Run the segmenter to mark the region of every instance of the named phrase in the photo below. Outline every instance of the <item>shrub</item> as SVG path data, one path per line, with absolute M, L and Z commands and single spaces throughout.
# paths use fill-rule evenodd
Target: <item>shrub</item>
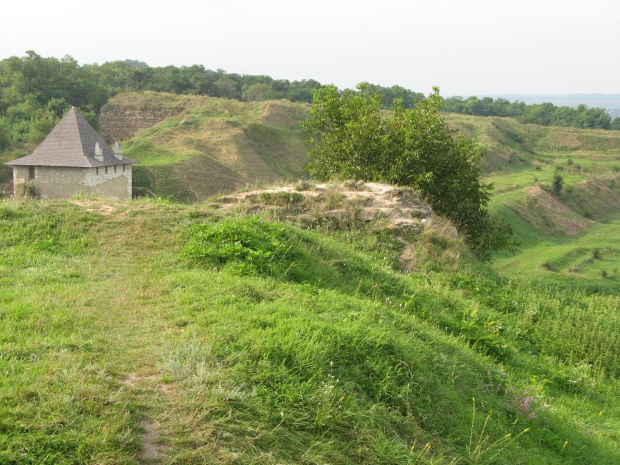
M 295 185 L 294 187 L 296 191 L 305 191 L 310 190 L 313 186 L 311 182 L 307 180 L 299 180 Z
M 183 252 L 185 256 L 195 261 L 217 265 L 223 265 L 230 263 L 234 269 L 242 274 L 267 273 L 284 274 L 294 260 L 293 254 L 289 255 L 291 247 L 289 243 L 290 235 L 281 225 L 259 221 L 256 217 L 248 220 L 232 220 L 220 222 L 216 224 L 199 225 L 194 228 Z
M 552 186 L 552 193 L 555 195 L 560 195 L 562 190 L 564 181 L 563 176 L 556 172 L 554 175 Z
M 356 91 L 347 90 L 341 93 L 334 85 L 315 91 L 311 113 L 302 125 L 314 136 L 308 141 L 312 148 L 310 155 L 315 159 L 309 168 L 310 173 L 320 179 L 343 178 L 379 181 L 416 188 L 429 201 L 435 212 L 452 220 L 465 237 L 468 244 L 481 260 L 488 260 L 492 251 L 513 247 L 518 244 L 512 238 L 512 227 L 504 221 L 490 217 L 487 208 L 493 184 L 481 183 L 479 162 L 483 151 L 475 142 L 460 135 L 456 136 L 439 113 L 444 102 L 436 87 L 429 97 L 418 102 L 414 109 L 405 109 L 400 101 L 394 101 L 391 114 L 387 115 L 381 108 L 382 96 L 378 93 L 372 93 L 369 84 L 359 84 Z
M 297 192 L 289 192 L 283 191 L 274 193 L 268 192 L 264 192 L 260 194 L 260 200 L 264 203 L 270 205 L 277 205 L 282 206 L 290 204 L 296 204 L 301 202 L 305 199 L 304 195 Z

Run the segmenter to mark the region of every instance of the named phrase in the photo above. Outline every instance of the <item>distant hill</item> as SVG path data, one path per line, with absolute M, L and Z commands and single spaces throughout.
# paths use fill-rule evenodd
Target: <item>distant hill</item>
M 202 96 L 185 96 L 149 92 L 125 94 L 114 97 L 101 111 L 101 132 L 108 140 L 127 139 L 122 148 L 127 155 L 140 161 L 134 176 L 134 190 L 140 194 L 152 194 L 187 202 L 202 200 L 214 194 L 234 191 L 248 184 L 272 182 L 276 180 L 292 180 L 305 177 L 304 167 L 310 161 L 305 140 L 307 136 L 300 126 L 308 111 L 305 104 L 283 101 L 275 101 L 244 103 L 233 100 Z
M 541 158 L 542 154 L 551 153 L 557 155 L 564 153 L 568 155 L 586 152 L 593 154 L 600 151 L 617 153 L 620 149 L 620 131 L 613 131 L 552 126 L 542 126 L 530 124 L 521 124 L 512 118 L 492 117 L 482 117 L 454 114 L 445 114 L 446 121 L 453 127 L 468 136 L 476 139 L 479 144 L 485 148 L 486 152 L 482 162 L 482 167 L 484 172 L 505 171 L 512 171 L 517 166 L 531 165 Z
M 546 284 L 563 283 L 567 286 L 582 287 L 592 292 L 617 292 L 620 275 L 620 250 L 617 245 L 620 238 L 620 131 L 613 131 L 539 126 L 519 123 L 509 118 L 450 115 L 446 117 L 452 126 L 476 139 L 486 150 L 483 163 L 485 181 L 495 183 L 490 206 L 492 211 L 512 224 L 518 238 L 523 244 L 516 255 L 504 254 L 495 258 L 496 267 L 514 277 L 526 276 Z M 560 192 L 553 192 L 552 184 L 557 176 L 562 180 Z
M 200 200 L 217 193 L 230 193 L 249 184 L 298 179 L 306 176 L 304 168 L 310 160 L 306 143 L 307 134 L 300 128 L 300 121 L 306 117 L 309 108 L 306 104 L 289 102 L 284 100 L 247 103 L 212 97 L 146 92 L 119 94 L 102 108 L 100 133 L 108 140 L 125 140 L 123 150 L 127 155 L 140 161 L 135 172 L 134 187 L 138 195 L 152 194 L 188 202 Z M 620 132 L 520 124 L 511 118 L 482 117 L 454 114 L 445 114 L 448 124 L 478 141 L 486 152 L 481 164 L 484 173 L 505 172 L 534 166 L 541 153 L 620 151 Z

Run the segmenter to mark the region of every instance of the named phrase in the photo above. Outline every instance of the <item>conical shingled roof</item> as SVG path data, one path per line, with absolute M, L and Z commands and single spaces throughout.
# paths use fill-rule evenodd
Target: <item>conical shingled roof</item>
M 69 111 L 32 154 L 6 163 L 8 165 L 35 166 L 91 167 L 96 167 L 137 163 L 137 161 L 123 156 L 122 161 L 116 158 L 113 151 L 101 137 L 73 106 Z M 95 147 L 97 141 L 102 147 L 103 161 L 95 160 Z

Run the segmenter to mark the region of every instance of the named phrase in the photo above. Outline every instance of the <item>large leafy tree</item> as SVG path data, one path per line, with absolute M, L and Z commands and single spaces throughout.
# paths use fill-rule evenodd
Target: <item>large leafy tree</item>
M 382 95 L 368 92 L 368 83 L 358 85 L 357 91 L 349 90 L 341 92 L 333 85 L 315 91 L 310 115 L 302 125 L 313 134 L 310 140 L 314 161 L 309 168 L 310 173 L 321 179 L 338 178 L 351 178 L 386 182 L 416 188 L 427 197 L 436 212 L 453 220 L 474 252 L 483 260 L 488 260 L 492 251 L 516 245 L 512 238 L 512 229 L 507 223 L 490 217 L 487 208 L 492 185 L 481 182 L 479 164 L 482 152 L 475 142 L 451 131 L 438 111 L 444 103 L 437 89 L 429 96 L 418 101 L 414 109 L 405 109 L 400 100 L 395 101 L 389 113 L 381 109 Z

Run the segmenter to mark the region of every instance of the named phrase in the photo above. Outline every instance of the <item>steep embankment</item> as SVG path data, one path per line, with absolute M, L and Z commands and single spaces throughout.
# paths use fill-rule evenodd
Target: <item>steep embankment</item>
M 101 131 L 107 139 L 123 139 L 131 137 L 124 145 L 125 154 L 142 162 L 135 171 L 134 185 L 138 194 L 151 193 L 181 201 L 197 201 L 217 193 L 231 192 L 249 183 L 268 183 L 280 179 L 298 179 L 304 176 L 304 167 L 309 161 L 305 137 L 299 122 L 306 117 L 306 106 L 285 101 L 250 103 L 207 97 L 145 93 L 120 95 L 110 101 L 102 110 Z

